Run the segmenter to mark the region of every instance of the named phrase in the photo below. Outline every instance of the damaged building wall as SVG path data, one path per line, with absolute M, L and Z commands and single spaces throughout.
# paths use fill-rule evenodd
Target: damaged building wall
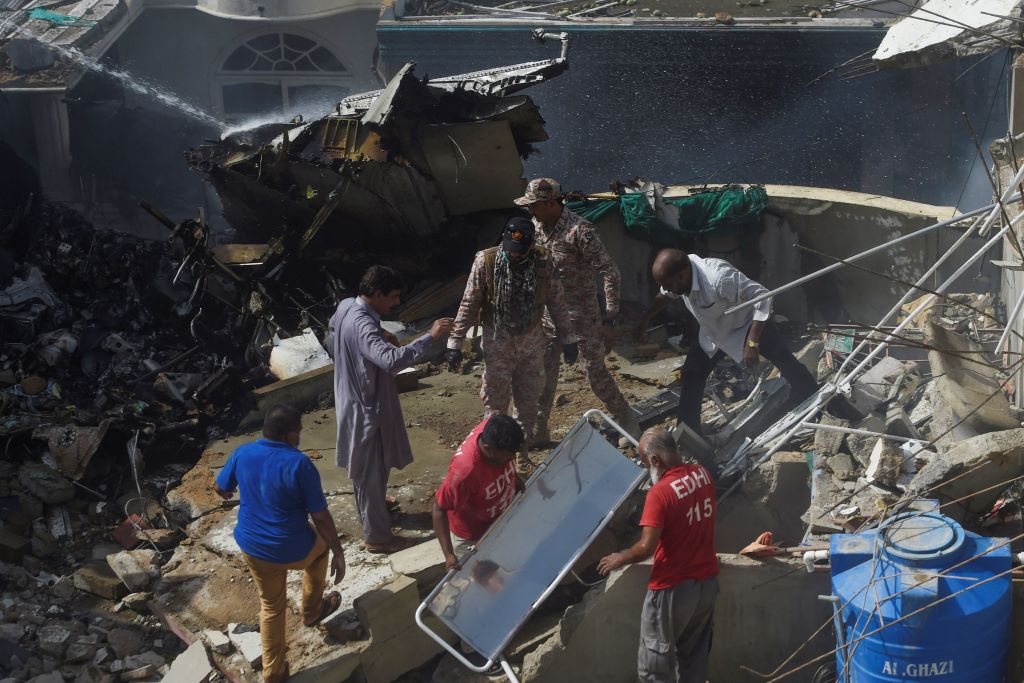
M 831 606 L 816 597 L 829 592 L 828 573 L 807 573 L 797 559 L 756 560 L 736 555 L 720 554 L 719 594 L 716 604 L 710 671 L 710 680 L 742 683 L 763 680 L 742 666 L 765 672 L 772 671 L 788 653 L 796 649 L 806 637 L 830 618 Z M 578 605 L 568 608 L 554 636 L 524 660 L 524 680 L 534 683 L 629 683 L 636 680 L 636 651 L 639 640 L 640 614 L 650 573 L 650 563 L 634 565 L 612 575 L 605 584 L 591 591 Z M 802 653 L 807 659 L 826 651 L 832 645 L 827 630 Z M 814 669 L 793 677 L 792 681 L 809 681 Z M 778 624 L 781 614 L 786 618 L 785 628 L 765 628 L 765 624 Z
M 954 204 L 967 184 L 961 205 L 974 206 L 987 199 L 991 189 L 981 167 L 967 175 L 976 151 L 964 132 L 962 110 L 975 122 L 987 120 L 991 101 L 1005 91 L 1001 59 L 993 58 L 964 74 L 961 64 L 941 64 L 915 72 L 891 71 L 845 81 L 820 77 L 842 63 L 878 46 L 885 28 L 848 27 L 838 30 L 809 27 L 719 27 L 712 31 L 640 26 L 588 26 L 575 35 L 573 68 L 556 83 L 541 85 L 531 93 L 542 108 L 553 143 L 545 146 L 544 154 L 527 162 L 527 175 L 558 177 L 566 189 L 596 190 L 637 175 L 676 183 L 733 182 L 785 183 L 855 190 L 939 204 Z M 514 62 L 521 53 L 522 21 L 475 22 L 472 28 L 456 21 L 382 21 L 377 30 L 382 64 L 389 75 L 412 59 L 421 73 L 444 74 Z M 983 144 L 995 137 L 996 125 L 981 135 Z M 551 23 L 551 30 L 564 29 L 564 24 Z
M 359 10 L 317 20 L 254 23 L 217 17 L 187 9 L 149 9 L 140 15 L 117 41 L 116 47 L 122 63 L 129 65 L 133 73 L 166 85 L 181 97 L 219 115 L 224 114 L 222 86 L 230 83 L 262 81 L 272 83 L 280 80 L 281 71 L 257 69 L 250 72 L 225 68 L 227 61 L 237 47 L 252 39 L 284 32 L 314 40 L 330 50 L 342 64 L 344 70 L 330 73 L 316 72 L 312 78 L 306 72 L 290 70 L 283 72 L 291 77 L 306 76 L 306 81 L 315 84 L 330 83 L 353 93 L 378 87 L 380 82 L 372 68 L 375 43 L 373 31 L 378 10 Z M 126 93 L 127 102 L 134 106 L 152 106 L 137 94 Z M 296 78 L 291 85 L 302 86 Z

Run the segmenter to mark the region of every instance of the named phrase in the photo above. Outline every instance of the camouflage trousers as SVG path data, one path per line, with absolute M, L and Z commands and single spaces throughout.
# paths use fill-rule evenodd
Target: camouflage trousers
M 519 423 L 523 429 L 527 445 L 532 442 L 541 393 L 544 386 L 544 352 L 547 340 L 542 327 L 539 323 L 533 330 L 520 335 L 492 338 L 492 330 L 484 328 L 481 342 L 484 356 L 484 370 L 480 395 L 485 407 L 485 418 L 498 414 L 508 414 L 510 399 L 514 406 L 512 415 Z
M 605 351 L 600 322 L 594 320 L 578 319 L 573 317 L 573 330 L 579 339 L 579 364 L 590 385 L 595 396 L 603 402 L 612 417 L 620 417 L 629 413 L 629 406 L 605 364 Z M 556 337 L 548 337 L 546 349 L 544 353 L 544 385 L 540 400 L 537 424 L 546 427 L 553 405 L 559 377 L 559 370 L 562 358 L 562 346 Z

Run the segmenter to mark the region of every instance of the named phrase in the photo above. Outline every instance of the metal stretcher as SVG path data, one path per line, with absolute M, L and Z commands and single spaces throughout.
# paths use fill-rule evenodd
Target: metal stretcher
M 615 448 L 590 424 L 589 417 L 597 416 L 636 445 L 636 440 L 600 410 L 590 410 L 577 422 L 526 483 L 526 488 L 461 561 L 458 568 L 450 571 L 415 611 L 416 625 L 467 668 L 481 674 L 498 662 L 512 683 L 519 682 L 502 652 L 521 628 L 567 574 L 629 496 L 648 477 L 647 471 Z M 423 620 L 427 610 L 487 661 L 475 666 L 464 654 L 448 643 Z

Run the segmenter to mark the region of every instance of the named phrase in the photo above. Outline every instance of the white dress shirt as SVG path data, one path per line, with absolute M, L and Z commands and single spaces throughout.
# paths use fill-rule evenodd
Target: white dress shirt
M 689 254 L 692 271 L 692 285 L 689 295 L 679 295 L 661 288 L 661 293 L 672 299 L 682 299 L 699 324 L 700 328 L 699 341 L 701 348 L 710 358 L 720 349 L 738 362 L 742 362 L 745 342 L 752 320 L 764 321 L 769 319 L 771 314 L 771 298 L 725 316 L 725 310 L 768 291 L 763 285 L 748 278 L 726 261 L 719 259 L 705 259 Z

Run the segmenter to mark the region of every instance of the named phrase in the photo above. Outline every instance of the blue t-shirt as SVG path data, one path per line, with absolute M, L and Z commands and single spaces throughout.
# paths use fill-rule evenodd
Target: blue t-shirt
M 284 564 L 300 561 L 310 553 L 316 536 L 307 519 L 309 514 L 325 510 L 327 506 L 318 471 L 306 455 L 287 443 L 261 439 L 256 442 L 240 446 L 230 457 L 216 480 L 218 486 L 227 493 L 233 492 L 237 486 L 240 493 L 240 507 L 234 537 L 239 546 L 245 553 L 261 560 Z

